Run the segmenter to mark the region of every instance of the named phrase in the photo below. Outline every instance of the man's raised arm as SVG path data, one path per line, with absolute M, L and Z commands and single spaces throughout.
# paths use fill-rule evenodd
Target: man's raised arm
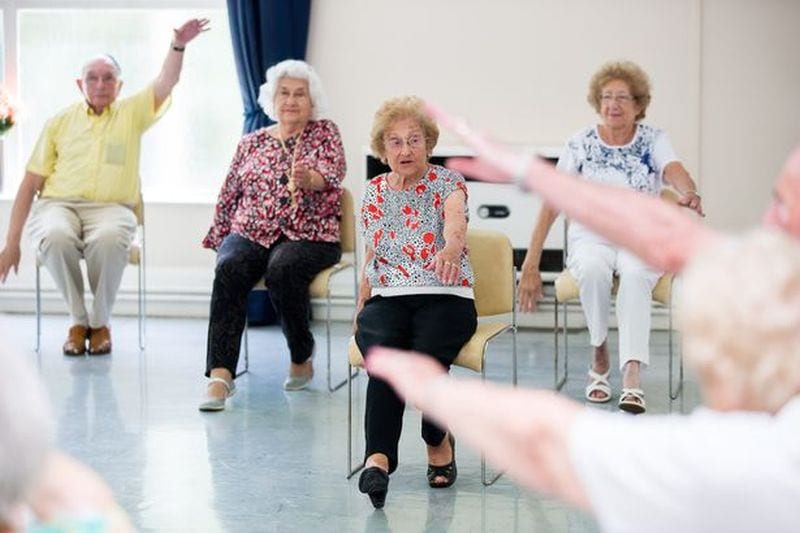
M 209 19 L 191 19 L 175 30 L 171 44 L 161 70 L 154 84 L 154 107 L 157 111 L 170 94 L 172 90 L 179 80 L 183 62 L 183 55 L 187 44 L 202 32 L 208 30 Z

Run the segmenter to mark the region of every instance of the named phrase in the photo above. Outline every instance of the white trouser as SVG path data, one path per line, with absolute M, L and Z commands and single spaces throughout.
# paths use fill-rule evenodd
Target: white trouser
M 602 345 L 607 338 L 613 275 L 616 271 L 619 278 L 616 306 L 619 342 L 620 369 L 630 360 L 639 361 L 645 365 L 649 364 L 649 342 L 651 318 L 652 291 L 662 273 L 652 270 L 631 253 L 607 243 L 586 238 L 571 240 L 569 244 L 568 268 L 578 282 L 580 290 L 580 299 L 589 331 L 591 344 L 596 347 Z
M 128 251 L 136 229 L 136 219 L 132 210 L 125 205 L 109 203 L 89 203 L 48 199 L 36 201 L 30 221 L 30 232 L 40 261 L 52 275 L 68 306 L 73 323 L 94 328 L 108 325 L 111 312 L 128 258 Z M 87 313 L 84 297 L 84 285 L 80 265 L 80 258 L 86 259 L 87 274 L 93 298 L 92 313 Z

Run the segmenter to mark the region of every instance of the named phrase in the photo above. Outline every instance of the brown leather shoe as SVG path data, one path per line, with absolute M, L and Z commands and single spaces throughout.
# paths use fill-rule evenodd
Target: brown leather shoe
M 112 347 L 110 329 L 106 326 L 98 328 L 91 328 L 89 338 L 89 355 L 101 355 L 110 353 Z
M 80 356 L 85 354 L 86 350 L 86 340 L 88 336 L 88 328 L 81 325 L 73 325 L 69 330 L 67 338 L 63 346 L 63 354 L 69 356 Z

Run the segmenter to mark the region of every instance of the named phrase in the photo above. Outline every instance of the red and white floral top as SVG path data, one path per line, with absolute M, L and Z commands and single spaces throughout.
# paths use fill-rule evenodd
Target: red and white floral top
M 340 240 L 339 224 L 341 217 L 341 183 L 347 171 L 343 147 L 337 126 L 329 120 L 309 121 L 299 140 L 295 138 L 286 140 L 286 151 L 281 145 L 280 141 L 267 133 L 266 128 L 244 135 L 240 141 L 218 199 L 213 223 L 202 243 L 204 247 L 216 250 L 228 233 L 235 233 L 268 248 L 282 236 L 294 241 L 301 240 L 336 242 Z M 320 191 L 299 189 L 295 191 L 296 205 L 292 205 L 291 196 L 288 186 L 292 158 L 297 142 L 301 143 L 296 159 L 320 174 L 326 181 L 327 187 Z
M 368 182 L 362 199 L 361 218 L 364 240 L 374 251 L 374 260 L 365 270 L 372 289 L 396 287 L 415 288 L 410 292 L 443 292 L 437 290 L 429 291 L 419 288 L 444 287 L 433 271 L 426 268 L 437 252 L 445 246 L 444 225 L 445 219 L 444 204 L 449 195 L 460 189 L 467 195 L 464 178 L 461 174 L 437 165 L 429 165 L 425 175 L 412 189 L 401 191 L 389 188 L 387 182 L 388 173 L 380 174 Z M 472 288 L 474 280 L 466 248 L 461 255 L 461 278 L 455 287 Z M 465 215 L 468 219 L 468 210 L 465 202 Z

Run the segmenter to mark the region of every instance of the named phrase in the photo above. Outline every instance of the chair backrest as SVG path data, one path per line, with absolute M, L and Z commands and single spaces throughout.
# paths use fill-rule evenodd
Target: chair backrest
M 137 221 L 137 225 L 142 226 L 144 225 L 144 209 L 143 198 L 140 192 L 136 205 L 134 205 L 133 210 Z
M 466 238 L 469 257 L 475 280 L 474 286 L 475 304 L 478 316 L 488 316 L 514 312 L 515 286 L 515 280 L 513 260 L 513 248 L 509 239 L 505 234 L 494 231 L 471 229 L 467 233 Z
M 353 196 L 347 188 L 343 188 L 341 198 L 341 211 L 340 234 L 341 249 L 343 253 L 355 251 L 356 243 L 356 237 Z

